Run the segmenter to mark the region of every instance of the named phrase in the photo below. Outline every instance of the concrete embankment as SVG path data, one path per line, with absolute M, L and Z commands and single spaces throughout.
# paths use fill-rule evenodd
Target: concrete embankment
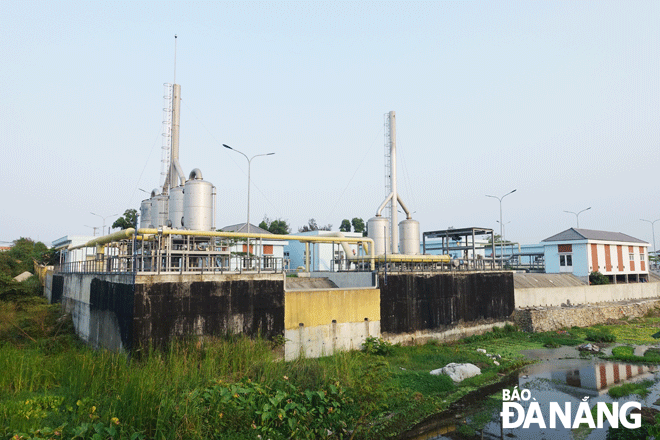
M 521 330 L 531 332 L 537 332 L 552 331 L 564 328 L 570 328 L 574 326 L 583 327 L 606 323 L 613 320 L 619 320 L 625 317 L 631 318 L 643 316 L 656 308 L 660 308 L 660 299 L 647 299 L 623 301 L 612 303 L 586 304 L 564 307 L 536 307 L 516 310 L 512 319 Z

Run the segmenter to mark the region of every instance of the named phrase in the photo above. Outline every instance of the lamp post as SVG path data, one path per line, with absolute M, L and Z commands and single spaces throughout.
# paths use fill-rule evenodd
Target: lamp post
M 654 223 L 658 221 L 660 221 L 660 219 L 657 219 L 653 221 L 642 219 L 639 220 L 644 221 L 650 223 L 651 223 L 652 227 L 653 243 L 653 254 L 657 256 L 656 246 L 655 242 Z
M 102 234 L 101 235 L 105 234 L 105 222 L 107 218 L 115 216 L 117 216 L 120 214 L 115 214 L 106 216 L 104 217 L 98 214 L 96 214 L 92 212 L 89 212 L 93 215 L 101 217 L 103 220 Z
M 500 197 L 490 195 L 486 195 L 486 197 L 488 197 L 495 198 L 499 200 L 500 208 L 500 241 L 501 239 L 500 248 L 500 258 L 501 266 L 503 267 L 503 234 L 502 211 L 502 201 L 506 196 L 516 192 L 516 188 L 508 193 Z
M 505 236 L 506 225 L 512 222 L 510 221 L 506 222 L 502 225 L 502 233 L 501 240 L 506 243 L 506 238 L 505 240 L 506 234 Z M 496 220 L 497 223 L 500 223 L 500 221 Z
M 248 162 L 248 179 L 247 202 L 247 233 L 250 234 L 250 197 L 251 175 L 251 161 L 256 157 L 273 155 L 276 153 L 272 153 L 259 154 L 255 155 L 250 158 L 242 152 L 231 147 L 225 144 L 222 145 L 226 148 L 232 150 L 244 156 Z M 249 236 L 247 239 L 247 251 L 248 257 L 250 253 L 249 242 Z
M 592 208 L 590 207 L 587 208 L 582 210 L 576 213 L 571 211 L 563 211 L 566 213 L 570 213 L 576 215 L 576 218 L 577 226 L 575 227 L 579 228 L 579 214 Z

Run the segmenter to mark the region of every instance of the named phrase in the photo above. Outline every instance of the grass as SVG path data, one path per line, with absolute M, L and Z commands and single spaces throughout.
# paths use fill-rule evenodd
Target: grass
M 649 380 L 645 380 L 640 382 L 626 383 L 622 385 L 612 387 L 608 390 L 608 394 L 613 398 L 618 398 L 634 394 L 636 394 L 644 398 L 650 393 L 649 388 L 656 382 Z
M 87 439 L 97 434 L 102 438 L 202 439 L 207 438 L 287 438 L 338 438 L 352 431 L 357 439 L 394 437 L 430 415 L 446 409 L 454 401 L 479 388 L 499 381 L 502 375 L 528 363 L 519 351 L 559 345 L 576 345 L 585 341 L 588 335 L 614 335 L 619 341 L 624 327 L 639 326 L 641 336 L 654 333 L 660 319 L 651 316 L 620 325 L 533 334 L 524 333 L 511 326 L 450 343 L 431 341 L 424 345 L 405 347 L 372 340 L 370 353 L 352 351 L 318 359 L 301 359 L 291 362 L 277 361 L 271 341 L 233 336 L 176 341 L 165 350 L 144 350 L 131 356 L 87 348 L 74 337 L 71 321 L 60 317 L 59 306 L 49 306 L 41 299 L 30 298 L 15 302 L 0 302 L 0 409 L 0 419 L 7 421 L 0 428 L 0 437 L 48 438 L 73 437 Z M 472 363 L 481 368 L 482 374 L 456 384 L 445 376 L 430 376 L 429 371 L 452 363 Z M 612 356 L 633 356 L 632 347 L 616 347 Z M 658 351 L 649 351 L 643 358 L 648 362 L 660 362 Z M 477 348 L 501 356 L 499 367 Z M 300 414 L 317 414 L 309 417 Z

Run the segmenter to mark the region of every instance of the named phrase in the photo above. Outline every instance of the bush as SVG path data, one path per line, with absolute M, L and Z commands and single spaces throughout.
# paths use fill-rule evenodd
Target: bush
M 594 271 L 590 273 L 589 278 L 589 283 L 592 285 L 597 285 L 610 284 L 609 278 L 598 271 Z
M 598 342 L 605 342 L 610 343 L 616 341 L 616 336 L 612 334 L 608 331 L 603 329 L 599 330 L 597 329 L 595 330 L 587 330 L 585 339 L 589 341 Z
M 380 338 L 372 337 L 367 337 L 362 345 L 362 351 L 368 354 L 373 354 L 386 356 L 392 354 L 394 349 L 393 344 Z

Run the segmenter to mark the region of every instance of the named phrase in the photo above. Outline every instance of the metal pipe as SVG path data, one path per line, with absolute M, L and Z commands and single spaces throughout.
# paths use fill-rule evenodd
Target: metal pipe
M 392 199 L 393 195 L 393 193 L 390 193 L 386 198 L 382 204 L 381 204 L 377 210 L 376 215 L 377 216 L 382 216 L 382 211 L 390 200 Z
M 132 238 L 135 233 L 135 228 L 129 228 L 108 235 L 96 238 L 87 242 L 87 243 L 75 246 L 71 246 L 67 249 L 71 250 L 83 248 L 92 247 L 105 244 L 124 239 Z M 156 229 L 152 230 L 157 233 Z
M 203 180 L 202 173 L 200 169 L 199 168 L 195 168 L 190 172 L 189 176 L 189 180 L 195 180 L 193 179 Z
M 408 219 L 412 219 L 411 214 L 409 210 L 405 205 L 401 198 L 397 195 L 397 199 L 400 205 L 406 214 L 407 218 Z

